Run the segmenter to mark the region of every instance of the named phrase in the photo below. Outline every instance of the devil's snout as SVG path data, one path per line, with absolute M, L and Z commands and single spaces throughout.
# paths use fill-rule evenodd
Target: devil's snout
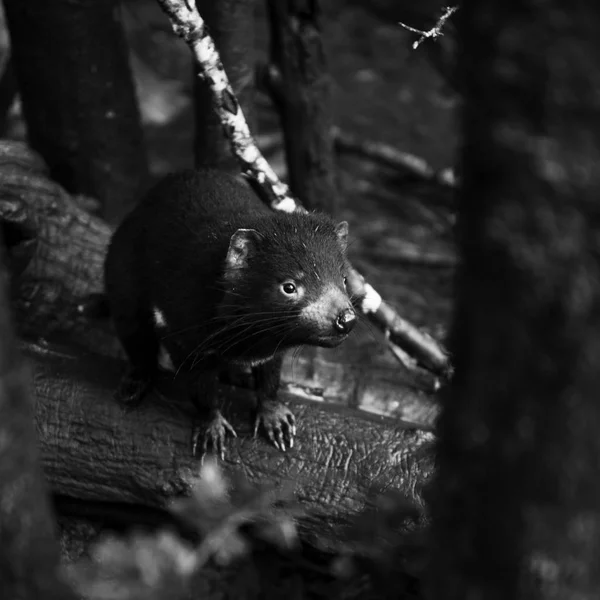
M 352 308 L 347 308 L 340 312 L 337 317 L 335 321 L 334 326 L 337 331 L 342 334 L 349 334 L 352 330 L 356 322 L 356 314 Z

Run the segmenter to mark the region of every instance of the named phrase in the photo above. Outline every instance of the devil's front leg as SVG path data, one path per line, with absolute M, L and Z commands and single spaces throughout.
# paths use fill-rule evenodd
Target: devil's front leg
M 253 368 L 257 400 L 256 414 L 254 426 L 254 435 L 256 436 L 259 426 L 263 428 L 268 438 L 278 449 L 285 451 L 287 447 L 292 449 L 296 428 L 295 417 L 288 407 L 279 400 L 277 395 L 280 383 L 280 375 L 283 357 L 280 355 L 261 365 Z
M 212 370 L 190 376 L 189 387 L 190 397 L 198 413 L 194 423 L 192 435 L 192 452 L 194 456 L 200 456 L 202 462 L 209 449 L 223 460 L 225 456 L 225 441 L 227 434 L 237 438 L 235 430 L 223 416 L 219 408 L 218 383 L 218 372 Z

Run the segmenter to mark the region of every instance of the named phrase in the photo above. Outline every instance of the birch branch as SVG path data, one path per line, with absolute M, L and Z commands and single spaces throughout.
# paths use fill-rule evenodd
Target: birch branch
M 421 34 L 420 35 L 419 39 L 412 44 L 413 50 L 416 50 L 425 39 L 435 39 L 443 35 L 442 29 L 444 26 L 448 18 L 458 10 L 459 6 L 454 6 L 450 7 L 445 7 L 444 12 L 434 27 L 429 30 L 425 31 L 414 28 L 402 22 L 398 22 L 403 28 L 413 33 Z
M 240 162 L 246 175 L 255 180 L 265 192 L 271 208 L 288 212 L 306 211 L 292 195 L 287 185 L 281 182 L 254 142 L 241 108 L 230 85 L 214 43 L 203 20 L 198 11 L 193 0 L 156 0 L 171 20 L 174 32 L 188 44 L 200 68 L 200 76 L 206 80 L 214 96 L 214 106 L 223 126 L 226 136 L 230 139 L 233 152 Z M 440 375 L 450 376 L 451 368 L 446 351 L 432 338 L 398 315 L 394 309 L 386 303 L 373 287 L 369 285 L 359 273 L 352 269 L 347 278 L 351 295 L 359 299 L 358 307 L 377 327 L 385 333 L 393 353 L 407 368 L 414 368 L 419 364 Z

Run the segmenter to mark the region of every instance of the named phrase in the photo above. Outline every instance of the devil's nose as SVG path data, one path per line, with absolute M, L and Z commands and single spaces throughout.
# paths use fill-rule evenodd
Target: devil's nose
M 351 308 L 347 308 L 340 313 L 337 318 L 335 322 L 335 327 L 338 332 L 343 334 L 347 334 L 351 332 L 356 322 L 356 316 L 355 312 Z

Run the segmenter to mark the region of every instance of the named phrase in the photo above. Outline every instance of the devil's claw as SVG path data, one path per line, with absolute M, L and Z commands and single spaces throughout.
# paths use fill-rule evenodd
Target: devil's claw
M 235 430 L 218 410 L 212 416 L 208 424 L 205 423 L 194 425 L 192 435 L 192 453 L 195 457 L 199 455 L 202 462 L 205 456 L 210 450 L 224 461 L 225 455 L 225 440 L 228 433 L 233 437 L 237 437 Z M 201 448 L 201 452 L 199 454 L 199 448 Z
M 286 451 L 286 447 L 292 449 L 296 432 L 296 424 L 294 415 L 287 406 L 279 403 L 262 403 L 257 412 L 254 427 L 254 435 L 257 435 L 259 427 L 262 426 L 268 438 L 275 447 L 282 451 Z

